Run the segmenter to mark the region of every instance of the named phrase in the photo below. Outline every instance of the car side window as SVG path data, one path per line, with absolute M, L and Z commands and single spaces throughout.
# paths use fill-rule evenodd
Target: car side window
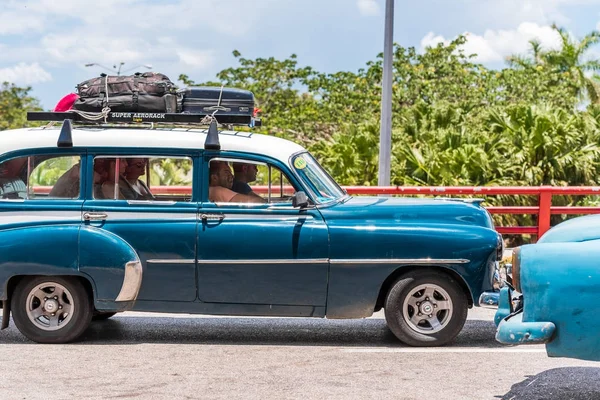
M 81 168 L 79 156 L 71 155 L 65 156 L 38 155 L 34 156 L 16 158 L 0 163 L 0 199 L 34 199 L 38 200 L 65 199 L 78 199 L 80 195 L 80 178 Z
M 93 198 L 101 200 L 131 200 L 154 201 L 191 201 L 192 192 L 193 162 L 190 157 L 172 157 L 138 156 L 125 155 L 123 156 L 96 156 L 93 163 L 94 173 L 94 181 Z
M 209 201 L 217 203 L 254 203 L 259 204 L 288 202 L 296 191 L 285 173 L 272 164 L 241 159 L 212 158 L 209 163 Z
M 46 159 L 38 163 L 30 161 L 30 168 L 33 167 L 29 176 L 29 193 L 34 195 L 36 199 L 76 199 L 80 197 L 80 187 L 81 165 L 79 156 L 62 156 Z M 46 188 L 50 188 L 49 192 L 46 192 Z
M 28 157 L 20 157 L 7 160 L 1 163 L 0 164 L 0 199 L 7 200 L 14 200 L 25 199 L 28 197 L 27 186 L 27 169 Z

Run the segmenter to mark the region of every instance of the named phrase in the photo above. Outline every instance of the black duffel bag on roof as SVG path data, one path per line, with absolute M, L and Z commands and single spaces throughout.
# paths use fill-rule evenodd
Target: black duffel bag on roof
M 154 72 L 145 72 L 127 76 L 108 76 L 103 74 L 99 77 L 87 80 L 77 85 L 77 93 L 79 97 L 73 106 L 77 110 L 92 112 L 99 112 L 106 107 L 110 107 L 111 111 L 127 112 L 176 112 L 177 102 L 176 88 L 172 81 L 165 75 Z

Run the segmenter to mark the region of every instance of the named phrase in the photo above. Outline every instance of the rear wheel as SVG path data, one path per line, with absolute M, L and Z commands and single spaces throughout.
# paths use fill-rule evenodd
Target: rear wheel
M 88 326 L 92 317 L 92 307 L 90 297 L 79 280 L 71 277 L 49 277 L 44 276 L 24 279 L 15 288 L 12 299 L 12 309 L 14 322 L 23 335 L 33 341 L 41 343 L 66 343 L 74 340 L 82 334 Z
M 467 318 L 468 304 L 466 296 L 456 281 L 451 277 L 442 273 L 430 271 L 412 273 L 397 280 L 388 293 L 385 304 L 385 315 L 387 323 L 390 329 L 398 339 L 411 346 L 441 346 L 453 340 L 461 330 Z

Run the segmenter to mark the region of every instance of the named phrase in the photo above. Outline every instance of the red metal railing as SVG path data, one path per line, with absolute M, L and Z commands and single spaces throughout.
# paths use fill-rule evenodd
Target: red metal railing
M 523 195 L 538 196 L 538 206 L 487 206 L 486 209 L 492 214 L 537 215 L 537 226 L 497 226 L 496 229 L 502 234 L 529 234 L 540 237 L 550 228 L 550 215 L 555 214 L 566 214 L 570 215 L 583 214 L 600 214 L 600 207 L 552 206 L 552 197 L 556 195 L 600 195 L 600 187 L 555 187 L 551 186 L 529 187 L 500 187 L 496 186 L 474 187 L 423 187 L 413 186 L 409 187 L 391 186 L 386 187 L 372 186 L 347 186 L 343 188 L 351 195 L 416 195 L 439 196 L 464 195 L 473 196 L 512 195 Z M 186 186 L 152 186 L 151 191 L 155 194 L 189 195 L 192 187 Z M 253 186 L 254 190 L 259 193 L 266 193 L 268 189 L 264 186 Z M 50 192 L 50 187 L 38 187 L 34 190 L 39 193 L 46 193 Z

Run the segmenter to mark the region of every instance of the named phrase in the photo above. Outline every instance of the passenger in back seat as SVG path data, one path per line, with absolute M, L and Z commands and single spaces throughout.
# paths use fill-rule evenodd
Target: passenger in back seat
M 108 159 L 107 157 L 105 166 L 107 173 L 107 177 L 99 186 L 99 188 L 95 188 L 95 198 L 114 200 L 131 200 L 135 198 L 128 191 L 129 185 L 122 174 L 127 168 L 127 159 Z
M 126 195 L 127 198 L 131 197 L 131 198 L 139 200 L 152 200 L 154 197 L 147 186 L 139 177 L 146 174 L 146 169 L 148 165 L 148 160 L 144 158 L 132 158 L 128 159 L 128 163 L 123 175 L 128 186 L 126 189 L 124 186 L 123 190 L 127 192 Z
M 80 185 L 80 172 L 81 166 L 79 162 L 78 162 L 61 176 L 57 181 L 49 193 L 49 197 L 75 199 L 79 197 Z
M 20 158 L 12 159 L 0 164 L 0 198 L 5 199 L 23 199 L 27 198 L 27 184 L 20 178 L 21 172 L 24 167 L 26 170 L 27 157 L 22 157 Z

